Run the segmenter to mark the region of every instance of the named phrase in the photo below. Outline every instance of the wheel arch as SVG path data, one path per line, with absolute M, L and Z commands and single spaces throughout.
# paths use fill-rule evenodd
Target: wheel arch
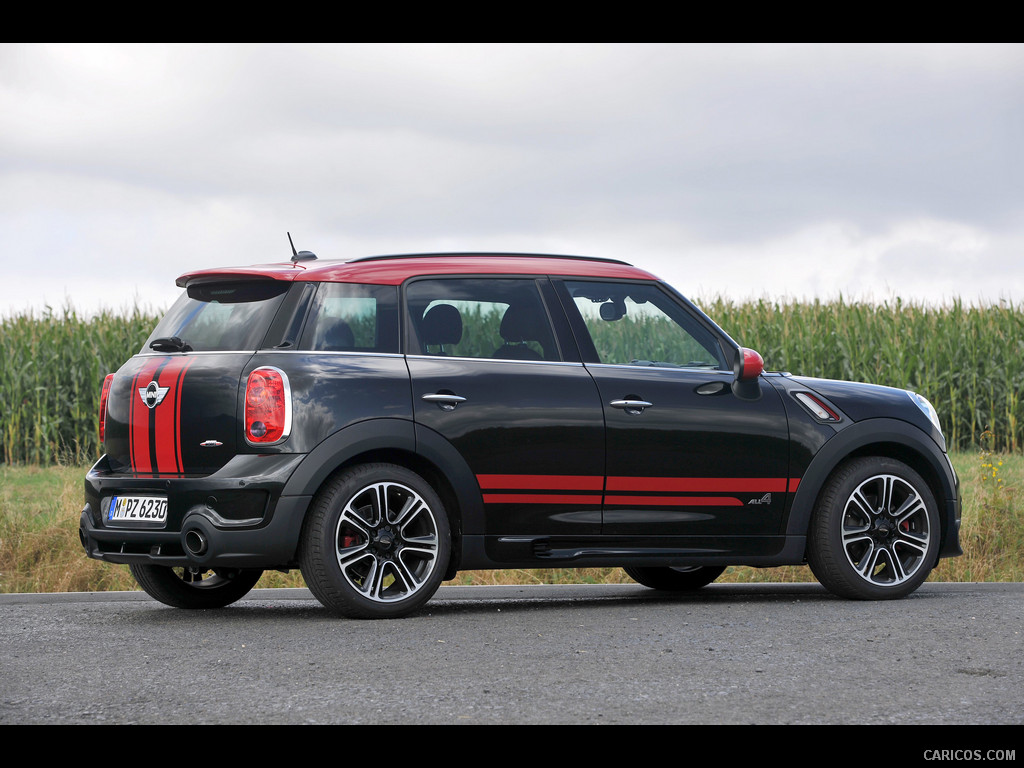
M 939 557 L 961 554 L 958 539 L 960 512 L 959 483 L 947 457 L 930 437 L 908 423 L 893 419 L 869 419 L 852 425 L 838 433 L 819 450 L 805 472 L 795 493 L 787 524 L 786 534 L 805 536 L 808 532 L 811 519 L 822 492 L 834 472 L 849 460 L 867 456 L 885 457 L 901 461 L 917 472 L 928 485 L 939 507 L 940 536 Z
M 331 435 L 314 448 L 294 471 L 285 486 L 283 495 L 314 497 L 335 474 L 356 465 L 370 463 L 390 463 L 405 467 L 421 476 L 439 496 L 446 510 L 452 538 L 451 559 L 446 578 L 453 578 L 461 560 L 461 540 L 465 527 L 482 518 L 482 500 L 475 476 L 459 453 L 441 436 L 403 419 L 372 419 L 351 425 Z

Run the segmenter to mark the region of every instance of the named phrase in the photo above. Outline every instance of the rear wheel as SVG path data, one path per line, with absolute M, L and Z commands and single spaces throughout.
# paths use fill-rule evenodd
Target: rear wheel
M 913 469 L 899 461 L 881 457 L 865 457 L 849 462 L 840 468 L 827 483 L 812 520 L 808 545 L 808 562 L 817 579 L 834 594 L 854 599 L 889 599 L 903 597 L 917 589 L 925 580 L 936 561 L 939 538 L 937 506 L 930 488 Z
M 725 571 L 725 567 L 699 566 L 673 568 L 669 567 L 624 567 L 623 570 L 633 579 L 643 585 L 654 589 L 666 591 L 690 591 L 698 589 L 712 582 Z
M 388 464 L 368 464 L 349 469 L 329 480 L 314 501 L 303 530 L 300 557 L 301 571 L 309 589 L 319 601 L 335 612 L 353 618 L 392 618 L 409 614 L 423 605 L 441 585 L 450 555 L 449 523 L 444 507 L 431 486 L 418 475 L 401 466 Z
M 262 570 L 221 568 L 216 569 L 194 568 L 176 568 L 143 564 L 131 564 L 129 568 L 133 576 L 145 592 L 155 599 L 169 606 L 186 609 L 219 608 L 235 602 L 251 591 L 262 575 Z

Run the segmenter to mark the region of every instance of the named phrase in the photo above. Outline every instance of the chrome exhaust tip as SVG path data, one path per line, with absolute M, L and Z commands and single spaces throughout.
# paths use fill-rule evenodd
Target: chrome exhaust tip
M 194 556 L 202 556 L 208 551 L 208 542 L 206 537 L 200 530 L 193 528 L 184 533 L 184 546 L 188 553 Z

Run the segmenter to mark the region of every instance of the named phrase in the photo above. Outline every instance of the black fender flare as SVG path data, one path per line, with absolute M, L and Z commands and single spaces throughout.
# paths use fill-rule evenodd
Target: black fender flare
M 476 477 L 460 452 L 440 433 L 420 425 L 416 425 L 416 453 L 440 470 L 452 487 L 459 509 L 462 534 L 471 534 L 482 533 L 484 529 L 484 519 L 482 494 Z
M 415 435 L 414 424 L 411 420 L 383 418 L 361 421 L 345 427 L 330 435 L 310 451 L 289 477 L 282 492 L 284 496 L 313 496 L 328 477 L 342 464 L 360 454 L 378 450 L 394 449 L 415 453 Z
M 942 534 L 939 555 L 961 554 L 958 539 L 958 525 L 960 514 L 959 484 L 948 458 L 931 437 L 912 424 L 897 419 L 879 418 L 857 422 L 838 432 L 819 449 L 801 478 L 792 502 L 786 528 L 787 535 L 806 535 L 818 496 L 834 469 L 849 456 L 863 451 L 868 446 L 886 444 L 899 446 L 903 451 L 913 454 L 931 471 L 925 475 L 938 483 L 936 498 L 938 504 Z M 879 455 L 890 455 L 884 449 Z
M 483 505 L 481 493 L 475 475 L 459 452 L 442 435 L 406 419 L 383 418 L 363 421 L 350 425 L 332 434 L 315 447 L 296 468 L 289 478 L 282 492 L 282 496 L 313 496 L 331 474 L 341 465 L 362 454 L 389 451 L 398 451 L 415 456 L 435 468 L 451 486 L 458 504 L 463 532 L 483 530 Z

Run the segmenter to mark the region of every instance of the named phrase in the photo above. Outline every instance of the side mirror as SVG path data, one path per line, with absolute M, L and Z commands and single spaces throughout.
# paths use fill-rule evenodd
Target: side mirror
M 601 304 L 599 309 L 601 318 L 606 321 L 616 321 L 622 318 L 625 314 L 625 304 L 611 300 Z
M 758 379 L 764 369 L 763 359 L 760 354 L 751 349 L 740 347 L 737 352 L 734 362 L 734 379 L 732 383 L 732 390 L 735 396 L 744 400 L 758 400 L 761 395 L 760 385 Z
M 763 359 L 759 353 L 749 348 L 740 348 L 734 367 L 734 373 L 738 381 L 747 381 L 755 379 L 760 376 L 764 369 Z

